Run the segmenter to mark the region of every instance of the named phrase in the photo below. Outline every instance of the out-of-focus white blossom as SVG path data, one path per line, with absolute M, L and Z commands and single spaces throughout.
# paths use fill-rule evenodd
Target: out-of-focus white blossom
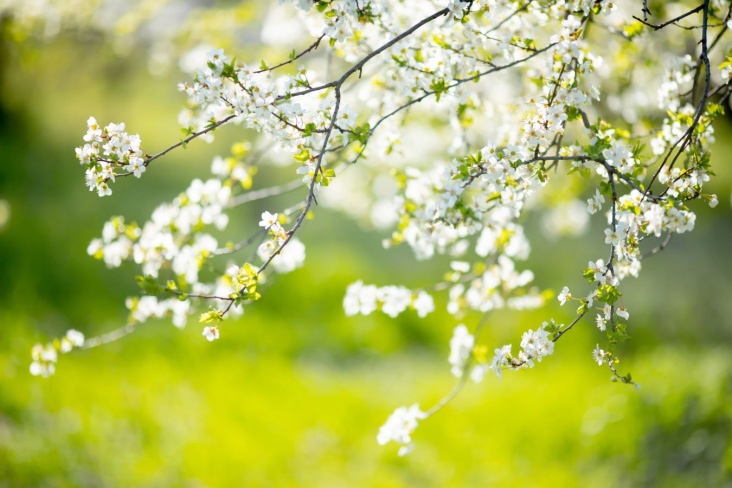
M 451 371 L 453 375 L 459 378 L 463 375 L 465 364 L 468 360 L 472 351 L 475 341 L 474 337 L 471 335 L 465 325 L 461 324 L 455 328 L 450 343 L 450 351 L 449 362 L 452 367 Z
M 417 428 L 419 421 L 426 418 L 425 412 L 421 411 L 417 403 L 409 407 L 398 407 L 387 420 L 385 424 L 381 427 L 377 436 L 377 441 L 381 446 L 391 441 L 400 445 L 399 454 L 401 456 L 411 452 L 412 444 L 411 434 Z

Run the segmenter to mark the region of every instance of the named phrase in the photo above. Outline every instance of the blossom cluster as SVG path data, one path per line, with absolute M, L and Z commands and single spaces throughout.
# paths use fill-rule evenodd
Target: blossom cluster
M 221 247 L 209 230 L 225 231 L 229 221 L 228 210 L 236 205 L 238 195 L 247 197 L 246 190 L 251 189 L 253 172 L 241 158 L 248 153 L 248 148 L 236 145 L 233 152 L 240 157 L 214 158 L 210 169 L 215 177 L 204 181 L 195 178 L 184 192 L 170 202 L 161 205 L 153 211 L 150 220 L 141 226 L 126 222 L 123 216 L 114 217 L 104 224 L 101 238 L 93 239 L 87 250 L 90 255 L 105 262 L 108 267 L 118 267 L 124 262 L 131 261 L 140 266 L 143 296 L 127 298 L 130 324 L 140 324 L 151 318 L 171 318 L 174 325 L 180 328 L 184 327 L 200 301 L 212 300 L 226 309 L 226 314 L 237 315 L 243 312 L 241 301 L 258 300 L 257 283 L 261 279 L 258 268 L 248 263 L 242 266 L 229 263 L 224 273 L 212 279 L 201 275 L 210 260 L 238 251 L 244 245 L 231 243 Z M 290 236 L 281 223 L 286 222 L 288 216 L 263 212 L 260 225 L 271 236 L 258 246 L 257 254 L 262 262 L 271 264 L 271 268 L 278 273 L 288 273 L 303 265 L 305 258 L 305 246 L 298 238 Z M 219 326 L 205 326 L 203 334 L 209 341 L 219 338 Z
M 514 356 L 512 353 L 512 345 L 508 344 L 496 349 L 493 359 L 488 367 L 492 371 L 500 378 L 502 377 L 502 371 L 506 369 L 516 370 L 530 368 L 534 367 L 534 361 L 541 362 L 543 357 L 553 354 L 554 348 L 554 343 L 551 339 L 549 332 L 545 329 L 550 325 L 546 321 L 541 327 L 535 331 L 530 329 L 522 335 L 522 339 L 520 344 L 521 350 Z M 478 375 L 474 374 L 474 378 Z
M 284 149 L 292 153 L 294 160 L 299 163 L 298 173 L 308 185 L 313 179 L 319 185 L 326 186 L 334 175 L 333 169 L 326 170 L 323 156 L 328 148 L 346 144 L 360 131 L 355 119 L 355 113 L 346 106 L 336 106 L 334 99 L 327 98 L 320 101 L 306 100 L 305 105 L 298 102 L 302 95 L 326 89 L 324 85 L 318 86 L 312 73 L 301 67 L 295 75 L 284 75 L 271 80 L 271 70 L 265 66 L 258 70 L 244 64 L 235 64 L 220 49 L 209 52 L 207 67 L 196 70 L 193 83 L 180 83 L 178 88 L 188 96 L 190 109 L 183 113 L 180 119 L 187 125 L 187 131 L 191 134 L 207 132 L 223 122 L 230 120 L 265 134 Z
M 189 301 L 172 298 L 164 300 L 160 300 L 155 296 L 143 296 L 141 297 L 132 297 L 127 299 L 125 304 L 130 312 L 130 322 L 134 324 L 146 322 L 149 318 L 162 318 L 171 317 L 173 323 L 176 327 L 181 328 L 185 327 L 191 305 Z
M 433 297 L 424 291 L 414 292 L 402 286 L 390 286 L 378 287 L 374 285 L 365 285 L 360 280 L 348 286 L 343 303 L 346 315 L 350 316 L 358 314 L 367 315 L 377 310 L 381 311 L 392 318 L 397 316 L 409 308 L 415 309 L 419 317 L 424 317 L 435 309 Z
M 421 411 L 417 403 L 409 407 L 400 407 L 395 410 L 380 429 L 377 437 L 377 441 L 381 446 L 391 441 L 401 445 L 398 454 L 401 456 L 410 453 L 413 447 L 411 436 L 412 432 L 417 428 L 419 421 L 426 418 L 426 413 Z
M 30 366 L 30 373 L 34 376 L 48 377 L 54 373 L 59 353 L 64 354 L 69 352 L 76 348 L 80 348 L 84 346 L 85 339 L 83 333 L 73 329 L 69 329 L 63 338 L 54 341 L 45 345 L 41 344 L 35 344 L 32 349 L 31 355 L 33 360 Z
M 124 123 L 116 124 L 112 123 L 103 128 L 99 126 L 95 118 L 91 116 L 87 122 L 88 130 L 83 138 L 87 143 L 80 147 L 76 148 L 76 156 L 80 163 L 86 167 L 86 184 L 90 191 L 96 191 L 100 197 L 111 195 L 112 191 L 108 182 L 114 182 L 116 176 L 132 174 L 139 179 L 146 169 L 145 155 L 141 149 L 141 140 L 139 134 L 131 135 L 126 132 Z
M 451 366 L 451 371 L 454 376 L 460 378 L 464 373 L 465 366 L 470 356 L 475 345 L 475 340 L 474 336 L 470 334 L 466 326 L 460 323 L 454 330 L 453 335 L 450 341 L 450 355 L 448 360 Z
M 186 282 L 192 284 L 198 282 L 198 273 L 209 256 L 218 250 L 218 241 L 211 235 L 199 230 L 211 225 L 222 231 L 228 225 L 228 216 L 224 211 L 231 198 L 231 187 L 222 184 L 219 179 L 214 178 L 203 182 L 197 179 L 193 181 L 187 190 L 171 202 L 160 205 L 154 210 L 149 221 L 140 228 L 135 224 L 125 225 L 124 217 L 115 217 L 105 224 L 101 239 L 93 239 L 87 250 L 89 254 L 99 259 L 103 259 L 109 267 L 117 267 L 124 261 L 131 259 L 142 267 L 142 274 L 157 277 L 163 266 L 170 266 L 177 275 L 184 278 Z

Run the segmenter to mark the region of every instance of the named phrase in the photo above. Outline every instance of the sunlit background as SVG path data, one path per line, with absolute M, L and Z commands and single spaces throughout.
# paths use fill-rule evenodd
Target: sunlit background
M 73 156 L 91 114 L 103 123 L 125 121 L 130 132 L 142 134 L 146 150 L 162 149 L 181 138 L 176 119 L 185 99 L 174 86 L 186 78 L 168 58 L 153 55 L 156 24 L 102 34 L 78 26 L 51 32 L 45 23 L 21 23 L 5 16 L 0 27 L 0 487 L 51 486 L 201 486 L 435 487 L 452 486 L 732 486 L 732 212 L 730 207 L 732 127 L 718 126 L 713 163 L 717 176 L 707 187 L 719 195 L 720 205 L 713 210 L 699 206 L 695 232 L 673 238 L 668 249 L 646 261 L 640 280 L 623 282 L 624 302 L 631 312 L 630 341 L 621 351 L 620 371 L 632 371 L 641 390 L 609 382 L 609 371 L 592 362 L 591 352 L 599 337 L 590 321 L 580 324 L 539 367 L 468 385 L 457 399 L 415 431 L 415 452 L 398 458 L 395 447 L 376 445 L 377 429 L 397 406 L 417 403 L 428 409 L 455 385 L 447 360 L 454 319 L 441 310 L 422 320 L 408 312 L 395 321 L 382 315 L 345 318 L 341 304 L 346 286 L 358 278 L 368 283 L 426 286 L 442 271 L 435 263 L 416 262 L 407 249 L 382 250 L 383 234 L 367 232 L 334 211 L 319 208 L 301 232 L 307 248 L 307 266 L 275 280 L 261 301 L 247 309 L 241 320 L 224 324 L 221 340 L 208 344 L 194 319 L 181 331 L 167 321 L 149 321 L 132 335 L 105 346 L 62 357 L 55 376 L 46 380 L 29 375 L 30 348 L 74 328 L 90 336 L 118 328 L 127 320 L 124 298 L 138 293 L 132 267 L 111 270 L 87 256 L 86 248 L 112 214 L 143 222 L 156 205 L 179 194 L 193 177 L 206 176 L 212 157 L 248 135 L 238 128 L 222 128 L 212 146 L 198 141 L 151 166 L 142 180 L 119 180 L 112 197 L 101 199 L 84 188 L 83 170 Z M 199 30 L 184 30 L 171 52 L 205 42 L 240 50 L 238 57 L 256 60 L 262 12 L 248 2 L 209 2 L 211 21 Z M 536 218 L 527 224 L 534 249 L 529 264 L 541 286 L 581 285 L 580 270 L 597 255 L 596 238 L 548 239 Z M 572 311 L 551 306 L 533 313 L 494 313 L 480 342 L 492 348 L 516 339 L 549 317 L 571 321 Z M 265 207 L 260 202 L 231 215 L 234 230 L 251 224 Z M 277 182 L 281 173 L 265 168 L 258 177 L 263 184 Z M 477 315 L 465 319 L 472 326 L 480 319 Z

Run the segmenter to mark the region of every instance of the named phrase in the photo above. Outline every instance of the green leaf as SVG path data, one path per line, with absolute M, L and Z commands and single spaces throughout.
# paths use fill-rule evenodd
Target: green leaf
M 224 319 L 222 310 L 212 308 L 209 312 L 204 313 L 200 315 L 199 320 L 200 324 L 201 323 L 222 322 Z
M 138 282 L 138 286 L 142 289 L 143 293 L 147 295 L 157 295 L 161 294 L 165 292 L 165 288 L 161 284 L 157 282 L 156 278 L 150 275 L 144 276 L 136 276 L 136 281 Z
M 310 153 L 308 149 L 304 147 L 299 153 L 293 154 L 293 160 L 294 158 L 297 162 L 304 163 L 310 160 Z

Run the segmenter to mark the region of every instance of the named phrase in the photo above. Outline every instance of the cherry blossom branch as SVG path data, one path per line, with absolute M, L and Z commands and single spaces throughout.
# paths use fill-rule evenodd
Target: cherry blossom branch
M 651 28 L 655 31 L 662 29 L 672 24 L 676 25 L 677 22 L 704 9 L 708 8 L 708 2 L 705 1 L 705 3 L 698 6 L 697 7 L 663 23 L 655 25 L 648 22 L 647 21 L 636 16 L 632 18 Z M 644 7 L 644 14 L 646 11 L 646 7 Z
M 90 349 L 116 341 L 134 332 L 136 328 L 136 324 L 128 324 L 124 326 L 94 337 L 85 340 L 82 349 Z
M 317 179 L 316 177 L 320 171 L 325 153 L 338 113 L 341 101 L 340 86 L 347 78 L 345 74 L 335 88 L 335 103 L 328 130 L 325 135 L 321 150 L 317 160 L 312 178 L 309 186 L 308 195 L 303 209 L 292 228 L 288 231 L 286 239 L 280 245 L 258 269 L 257 274 L 261 274 L 269 265 L 274 258 L 281 253 L 284 248 L 290 241 L 293 236 L 301 226 L 312 204 L 315 200 L 315 187 Z
M 693 132 L 697 126 L 707 104 L 711 82 L 711 72 L 707 46 L 707 30 L 709 11 L 709 0 L 704 0 L 703 4 L 695 10 L 700 9 L 703 13 L 703 25 L 700 44 L 701 44 L 701 52 L 700 59 L 705 68 L 705 82 L 702 96 L 697 108 L 694 118 L 688 129 L 684 133 L 669 149 L 659 167 L 652 177 L 642 198 L 641 201 L 646 198 L 654 182 L 676 149 L 676 154 L 672 159 L 669 167 L 673 167 L 676 161 L 689 145 L 693 136 Z
M 642 11 L 644 18 L 644 20 L 647 20 L 647 16 L 652 14 L 648 7 L 648 0 L 643 0 L 643 6 Z
M 469 376 L 468 372 L 472 366 L 474 359 L 473 354 L 470 354 L 463 366 L 461 377 L 451 391 L 425 412 L 425 418 L 429 418 L 446 406 L 461 392 L 466 383 Z M 486 325 L 490 313 L 485 313 L 478 325 L 473 335 L 476 341 L 479 338 L 480 334 Z
M 302 186 L 302 179 L 300 178 L 284 184 L 243 193 L 232 198 L 230 205 L 230 207 L 235 207 L 250 202 L 281 195 L 294 191 Z
M 299 59 L 303 56 L 310 52 L 318 49 L 320 43 L 325 36 L 325 34 L 321 34 L 311 45 L 297 54 L 292 56 L 288 60 L 267 68 L 259 70 L 252 72 L 255 74 L 260 74 L 266 72 L 271 72 L 279 68 L 290 64 Z
M 232 114 L 216 122 L 211 124 L 202 130 L 191 134 L 190 136 L 160 152 L 148 157 L 143 164 L 147 167 L 151 162 L 163 156 L 173 150 L 179 147 L 184 146 L 193 140 L 212 131 L 221 126 L 227 123 L 238 116 L 237 114 Z M 131 173 L 116 175 L 118 176 L 126 176 L 133 173 Z
M 613 364 L 613 359 L 611 358 L 607 360 L 607 364 L 614 376 L 614 378 L 624 383 L 634 385 L 635 389 L 640 389 L 640 385 L 631 379 L 631 375 L 629 374 L 625 376 L 620 375 L 616 369 Z
M 322 85 L 320 89 L 333 86 L 335 93 L 335 104 L 328 129 L 325 133 L 324 141 L 319 153 L 305 203 L 304 207 L 293 226 L 287 233 L 287 237 L 280 245 L 258 269 L 257 275 L 264 271 L 275 257 L 281 253 L 302 224 L 311 206 L 316 200 L 315 193 L 316 177 L 321 170 L 324 156 L 326 152 L 329 140 L 336 123 L 341 101 L 341 87 L 353 74 L 360 72 L 369 61 L 400 41 L 404 39 L 426 24 L 449 13 L 449 9 L 445 8 L 423 19 L 399 35 L 384 44 L 364 57 L 350 68 L 336 81 Z
M 231 254 L 236 252 L 247 247 L 253 243 L 258 237 L 260 238 L 267 233 L 261 229 L 249 237 L 230 247 L 221 248 L 216 250 L 212 252 L 212 255 L 216 256 L 220 255 Z M 299 180 L 298 183 L 302 183 Z
M 645 191 L 639 186 L 629 177 L 610 164 L 605 159 L 589 156 L 536 156 L 524 162 L 525 165 L 539 161 L 591 161 L 602 165 L 609 173 L 613 174 L 634 189 L 642 193 Z M 650 192 L 646 198 L 655 201 L 661 200 L 661 196 L 655 196 Z
M 666 237 L 664 241 L 659 245 L 641 256 L 640 259 L 644 259 L 654 255 L 665 249 L 669 244 L 671 240 L 673 233 L 669 232 Z
M 446 86 L 446 90 L 453 88 L 470 81 L 476 81 L 484 76 L 510 68 L 518 65 L 529 60 L 551 48 L 556 44 L 552 43 L 541 49 L 538 50 L 523 58 L 491 69 L 477 74 L 471 77 L 464 79 L 456 79 L 456 82 Z M 405 103 L 380 118 L 371 128 L 369 132 L 369 138 L 379 126 L 388 119 L 402 111 L 438 93 L 433 90 L 431 91 L 425 90 L 424 94 Z
M 445 8 L 423 19 L 411 27 L 362 58 L 342 75 L 340 79 L 305 90 L 289 94 L 290 97 L 300 96 L 329 88 L 341 87 L 345 81 L 356 72 L 360 72 L 367 63 L 372 59 L 402 40 L 406 38 L 423 26 L 449 13 L 449 9 Z M 283 96 L 277 99 L 278 101 L 286 98 Z

